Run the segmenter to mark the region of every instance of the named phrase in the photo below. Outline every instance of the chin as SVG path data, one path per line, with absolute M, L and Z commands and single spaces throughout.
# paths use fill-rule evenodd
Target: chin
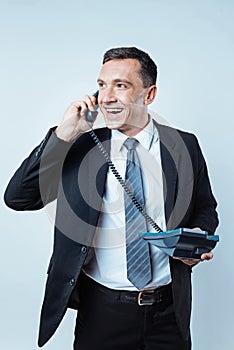
M 121 130 L 122 125 L 120 125 L 116 123 L 106 123 L 106 127 L 109 129 L 114 130 Z
M 111 121 L 107 119 L 105 120 L 107 128 L 114 130 L 120 129 L 123 128 L 124 124 L 125 123 L 121 123 L 121 122 L 116 120 L 116 121 L 113 120 Z

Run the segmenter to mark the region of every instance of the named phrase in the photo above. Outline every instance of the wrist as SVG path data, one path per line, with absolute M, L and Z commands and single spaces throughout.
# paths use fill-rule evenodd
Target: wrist
M 58 138 L 68 143 L 72 142 L 80 133 L 80 132 L 76 130 L 75 133 L 73 128 L 71 129 L 66 127 L 66 128 L 61 127 L 63 126 L 58 126 L 54 131 L 54 132 L 57 137 Z

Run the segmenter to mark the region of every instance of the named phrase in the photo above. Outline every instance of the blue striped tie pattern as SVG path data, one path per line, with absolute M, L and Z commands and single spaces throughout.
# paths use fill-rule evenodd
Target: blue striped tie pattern
M 152 279 L 150 256 L 149 245 L 146 241 L 139 237 L 139 232 L 147 232 L 146 220 L 141 214 L 127 194 L 125 192 L 125 211 L 126 233 L 126 248 L 127 270 L 127 276 L 129 281 L 139 290 L 143 289 L 148 282 Z M 135 138 L 129 138 L 124 142 L 124 146 L 128 149 L 127 157 L 127 161 L 125 179 L 126 183 L 142 207 L 144 207 L 144 198 L 142 178 L 138 155 L 136 149 L 138 142 Z

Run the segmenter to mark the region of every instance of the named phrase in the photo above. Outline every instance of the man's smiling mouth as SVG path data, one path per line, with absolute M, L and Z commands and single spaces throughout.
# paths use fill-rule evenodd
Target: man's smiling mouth
M 105 109 L 107 113 L 116 114 L 120 113 L 124 110 L 121 108 L 105 108 Z

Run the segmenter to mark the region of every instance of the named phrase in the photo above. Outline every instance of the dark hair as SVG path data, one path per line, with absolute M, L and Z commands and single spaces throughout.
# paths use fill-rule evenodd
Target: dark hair
M 156 85 L 157 75 L 157 67 L 156 65 L 149 55 L 143 51 L 135 47 L 122 47 L 118 48 L 113 48 L 109 50 L 104 54 L 103 59 L 103 64 L 109 61 L 116 59 L 135 59 L 139 61 L 141 67 L 139 72 L 140 76 L 142 79 L 144 88 L 146 88 L 152 85 Z

